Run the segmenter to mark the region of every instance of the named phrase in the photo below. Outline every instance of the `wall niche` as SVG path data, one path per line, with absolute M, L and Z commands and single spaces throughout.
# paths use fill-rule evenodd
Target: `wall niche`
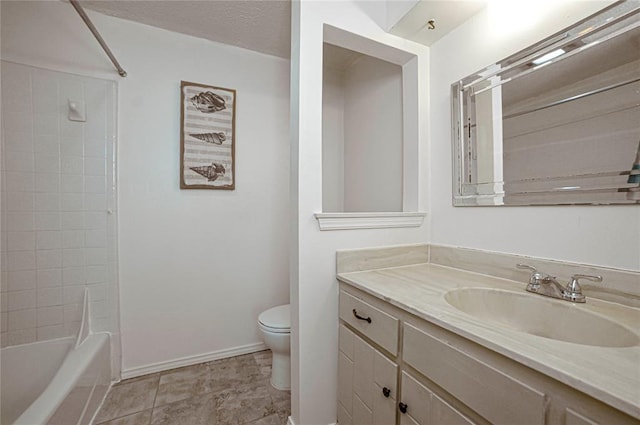
M 420 90 L 426 90 L 427 85 L 420 73 L 426 73 L 426 60 L 420 61 L 417 55 L 326 24 L 323 31 L 322 144 L 322 212 L 315 214 L 321 230 L 388 227 L 414 227 L 422 225 L 425 214 L 418 211 L 419 199 L 419 168 Z M 419 70 L 420 62 L 423 70 Z
M 403 148 L 402 96 L 402 66 L 325 42 L 323 46 L 323 119 L 322 123 L 323 145 L 323 212 L 402 212 Z

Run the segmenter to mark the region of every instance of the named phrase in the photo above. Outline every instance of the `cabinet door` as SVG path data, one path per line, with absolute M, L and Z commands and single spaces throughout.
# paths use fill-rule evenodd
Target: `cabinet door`
M 353 411 L 353 360 L 349 358 L 340 350 L 338 361 L 338 422 L 342 425 L 349 425 L 352 423 Z
M 340 325 L 339 332 L 338 374 L 338 422 L 342 425 L 351 425 L 353 416 L 353 375 L 354 363 L 353 342 L 354 334 L 343 325 Z
M 413 419 L 410 415 L 404 414 L 400 416 L 400 424 L 403 425 L 421 425 Z
M 338 401 L 337 410 L 337 422 L 341 425 L 353 425 L 352 416 L 347 412 L 345 408 L 340 401 L 339 403 Z
M 365 341 L 343 325 L 340 325 L 340 332 L 339 375 L 338 402 L 344 410 L 340 415 L 351 417 L 343 420 L 347 422 L 351 420 L 353 424 L 364 425 L 387 425 L 395 423 L 396 386 L 397 365 L 391 361 Z
M 373 413 L 369 407 L 355 394 L 353 400 L 353 424 L 360 425 L 373 425 Z
M 401 413 L 401 421 L 402 425 L 408 424 L 429 425 L 429 414 L 431 407 L 431 400 L 432 392 L 419 382 L 405 372 L 402 372 L 402 398 L 401 402 L 406 405 L 406 413 Z
M 474 422 L 469 419 L 445 401 L 431 391 L 406 372 L 402 372 L 402 403 L 406 405 L 406 412 L 401 415 L 401 425 L 474 425 Z
M 397 368 L 396 364 L 379 352 L 367 344 L 366 346 L 374 352 L 373 365 L 373 397 L 372 401 L 373 417 L 373 425 L 387 425 L 395 423 L 396 415 L 396 394 Z M 365 341 L 359 340 L 363 343 Z

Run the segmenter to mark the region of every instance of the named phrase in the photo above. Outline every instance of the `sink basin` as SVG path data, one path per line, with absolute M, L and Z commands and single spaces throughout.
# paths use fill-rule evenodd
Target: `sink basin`
M 607 347 L 630 347 L 640 344 L 640 337 L 630 329 L 603 316 L 589 312 L 571 303 L 524 292 L 522 293 L 490 288 L 460 288 L 446 293 L 444 298 L 451 306 L 477 319 L 476 323 L 483 322 L 495 325 L 500 327 L 550 339 L 585 345 Z

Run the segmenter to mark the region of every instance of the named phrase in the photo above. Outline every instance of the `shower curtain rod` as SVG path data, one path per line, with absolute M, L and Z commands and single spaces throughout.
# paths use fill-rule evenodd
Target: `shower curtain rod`
M 548 104 L 525 111 L 512 113 L 512 114 L 503 116 L 503 119 L 507 119 L 516 117 L 530 113 L 535 112 L 572 101 L 581 99 L 592 95 L 599 94 L 606 91 L 615 89 L 626 85 L 635 83 L 640 81 L 640 78 L 635 78 L 633 79 L 614 84 L 604 87 L 576 95 L 560 100 L 552 102 Z
M 123 69 L 113 54 L 84 10 L 77 0 L 69 0 L 71 4 L 75 9 L 97 40 L 115 67 L 121 77 L 126 77 L 127 75 L 126 71 Z

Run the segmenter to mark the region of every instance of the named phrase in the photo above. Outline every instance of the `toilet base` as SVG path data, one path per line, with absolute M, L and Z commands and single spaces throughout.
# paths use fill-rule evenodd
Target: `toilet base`
M 290 382 L 290 355 L 284 355 L 272 352 L 272 369 L 270 382 L 273 387 L 279 390 L 290 390 L 291 387 Z

